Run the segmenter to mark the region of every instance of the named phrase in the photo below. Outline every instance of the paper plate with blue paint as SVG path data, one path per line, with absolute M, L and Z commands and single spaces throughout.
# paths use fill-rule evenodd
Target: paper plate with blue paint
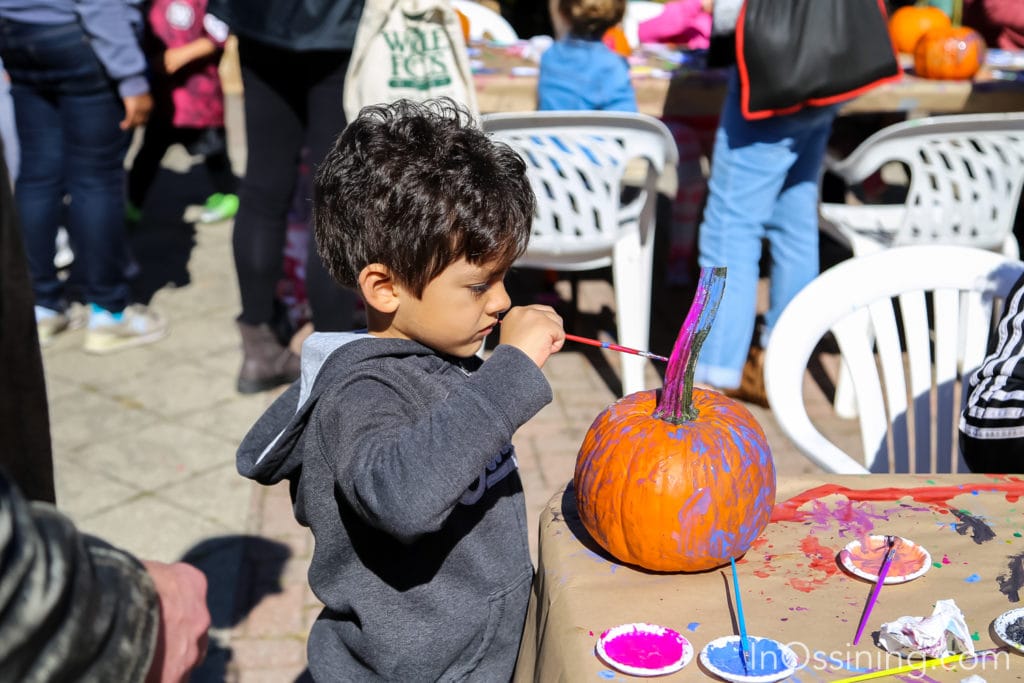
M 637 676 L 657 676 L 672 673 L 685 667 L 693 657 L 694 651 L 690 642 L 679 633 L 672 629 L 648 623 L 631 623 L 615 627 L 602 633 L 595 648 L 599 658 L 609 665 L 622 672 Z
M 838 557 L 840 565 L 855 576 L 871 582 L 876 582 L 888 548 L 885 535 L 872 535 L 864 539 L 859 539 L 851 542 L 840 552 Z M 892 563 L 883 584 L 896 584 L 911 581 L 925 574 L 931 568 L 931 555 L 925 548 L 908 539 L 896 535 L 896 551 Z
M 798 664 L 796 653 L 786 645 L 773 639 L 754 636 L 748 636 L 751 651 L 749 664 L 745 664 L 741 655 L 740 636 L 733 635 L 718 638 L 705 645 L 699 656 L 701 664 L 711 673 L 727 681 L 735 683 L 773 683 L 791 676 L 795 671 Z
M 1024 652 L 1024 608 L 1016 608 L 1003 613 L 993 622 L 993 628 L 998 638 L 1008 645 L 1021 652 Z

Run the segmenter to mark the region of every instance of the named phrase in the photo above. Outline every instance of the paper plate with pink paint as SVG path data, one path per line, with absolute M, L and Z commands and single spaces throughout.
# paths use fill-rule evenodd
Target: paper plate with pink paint
M 839 554 L 839 562 L 842 567 L 854 575 L 867 581 L 876 582 L 888 548 L 886 535 L 871 535 L 866 538 L 850 542 Z M 892 563 L 883 583 L 888 584 L 904 583 L 918 578 L 927 572 L 931 566 L 931 555 L 925 548 L 906 538 L 896 536 L 896 551 Z
M 668 674 L 680 670 L 690 662 L 694 653 L 691 643 L 679 633 L 672 629 L 648 623 L 631 623 L 614 627 L 601 634 L 595 649 L 599 658 L 610 666 L 625 673 L 637 676 L 656 676 Z

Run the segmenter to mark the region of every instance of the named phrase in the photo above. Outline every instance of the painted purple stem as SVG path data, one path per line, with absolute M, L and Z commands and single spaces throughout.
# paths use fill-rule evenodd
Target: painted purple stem
M 886 539 L 889 549 L 886 554 L 875 584 L 866 606 L 852 644 L 857 645 L 861 637 L 871 612 L 877 600 L 881 588 L 894 558 L 896 549 L 896 540 L 894 536 L 888 535 Z
M 698 415 L 692 404 L 693 376 L 700 349 L 711 328 L 724 292 L 726 276 L 726 267 L 701 268 L 695 296 L 676 341 L 669 360 L 663 389 L 653 416 L 676 425 L 691 421 Z

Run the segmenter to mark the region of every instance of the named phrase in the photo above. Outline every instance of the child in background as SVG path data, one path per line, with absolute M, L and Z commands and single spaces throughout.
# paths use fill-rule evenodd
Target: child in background
M 154 0 L 148 10 L 146 48 L 152 72 L 154 105 L 139 152 L 133 161 L 128 180 L 128 218 L 138 222 L 144 202 L 166 152 L 172 144 L 182 144 L 191 155 L 202 155 L 214 192 L 207 200 L 199 221 L 206 223 L 232 218 L 238 210 L 238 197 L 234 194 L 237 182 L 229 162 L 224 124 L 224 105 L 218 69 L 219 58 L 228 35 L 228 26 L 212 15 L 206 13 L 207 0 Z
M 557 0 L 557 10 L 561 18 L 568 26 L 568 32 L 542 54 L 538 82 L 538 110 L 580 110 L 637 111 L 636 98 L 629 74 L 629 66 L 625 59 L 608 48 L 602 41 L 603 34 L 622 20 L 626 6 L 626 0 Z
M 502 279 L 528 241 L 535 200 L 521 158 L 508 147 L 494 143 L 476 128 L 468 112 L 447 99 L 423 103 L 404 101 L 365 108 L 345 129 L 315 173 L 314 222 L 320 257 L 335 280 L 358 291 L 365 303 L 368 328 L 364 333 L 313 333 L 302 346 L 302 377 L 275 401 L 246 437 L 238 451 L 238 471 L 267 485 L 289 478 L 297 520 L 310 527 L 316 543 L 308 575 L 312 589 L 325 606 L 308 636 L 308 667 L 315 681 L 440 680 L 508 681 L 513 673 L 532 583 L 525 504 L 512 441 L 514 432 L 553 398 L 540 367 L 565 342 L 561 319 L 547 306 L 512 307 Z M 485 362 L 475 355 L 504 312 L 500 342 Z

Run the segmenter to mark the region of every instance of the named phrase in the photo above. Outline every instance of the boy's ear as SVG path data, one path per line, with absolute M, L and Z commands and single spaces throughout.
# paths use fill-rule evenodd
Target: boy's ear
M 383 313 L 392 313 L 397 310 L 400 300 L 399 289 L 390 269 L 385 265 L 378 263 L 372 263 L 363 268 L 358 277 L 358 286 L 366 304 L 374 309 Z

